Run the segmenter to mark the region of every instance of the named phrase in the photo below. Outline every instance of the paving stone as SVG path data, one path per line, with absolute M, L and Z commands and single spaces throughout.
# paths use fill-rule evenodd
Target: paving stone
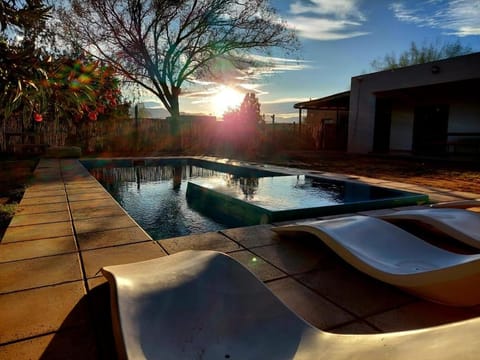
M 106 190 L 98 183 L 88 182 L 90 183 L 85 184 L 82 186 L 69 186 L 66 188 L 67 194 L 71 195 L 82 194 L 88 193 L 92 191 L 99 191 L 106 192 Z
M 143 230 L 137 226 L 127 228 L 108 230 L 96 232 L 82 233 L 77 234 L 78 243 L 81 250 L 85 250 L 129 244 L 148 241 L 152 241 L 150 237 Z
M 365 320 L 378 328 L 384 332 L 400 331 L 424 328 L 449 323 L 460 321 L 478 316 L 478 312 L 473 308 L 469 308 L 446 306 L 426 301 L 419 301 L 414 303 L 408 304 L 392 310 L 366 318 Z
M 70 221 L 70 215 L 68 211 L 58 211 L 54 212 L 31 214 L 23 214 L 15 215 L 12 219 L 9 226 L 13 227 L 14 226 L 22 226 L 40 224 L 49 223 Z
M 35 197 L 31 197 L 25 198 L 20 201 L 20 205 L 22 206 L 33 205 L 37 205 L 50 204 L 66 202 L 67 200 L 65 195 L 60 195 L 62 196 L 55 196 Z
M 89 291 L 88 295 L 92 312 L 94 325 L 99 346 L 103 359 L 116 359 L 115 342 L 113 334 L 111 311 L 110 290 L 109 285 L 103 276 L 98 278 L 88 279 L 88 285 Z
M 312 291 L 290 278 L 271 281 L 267 285 L 282 301 L 301 317 L 314 326 L 320 329 L 330 328 L 354 320 L 353 316 L 327 301 Z
M 160 245 L 170 254 L 176 253 L 185 250 L 212 250 L 224 252 L 229 252 L 242 249 L 241 247 L 230 239 L 219 233 L 213 232 L 193 235 L 173 238 L 169 239 L 158 240 Z
M 88 181 L 73 183 L 69 183 L 65 184 L 65 186 L 67 193 L 75 192 L 80 193 L 91 190 L 92 188 L 97 189 L 95 188 L 101 187 L 101 184 L 95 180 L 92 180 Z
M 37 214 L 41 214 L 53 212 L 64 211 L 68 211 L 68 206 L 67 202 L 62 202 L 60 203 L 49 204 L 33 205 L 19 205 L 16 209 L 15 215 Z
M 74 223 L 75 229 L 77 234 L 91 232 L 95 232 L 107 230 L 125 228 L 132 227 L 137 225 L 128 215 L 124 214 L 120 216 L 114 216 L 99 218 L 94 218 L 79 220 L 75 220 Z
M 270 230 L 272 226 L 270 225 L 257 225 L 259 226 L 254 226 L 238 228 L 223 230 L 221 232 L 235 241 L 239 243 L 244 247 L 249 248 L 268 245 L 275 244 L 279 242 L 278 237 L 275 233 Z
M 57 191 L 55 190 L 65 191 L 65 186 L 63 182 L 64 181 L 60 181 L 56 183 L 38 184 L 34 183 L 29 185 L 26 189 L 26 192 L 33 191 L 31 192 L 52 191 Z
M 0 359 L 13 359 L 17 360 L 36 359 L 67 359 L 72 360 L 95 359 L 100 359 L 97 349 L 96 341 L 92 327 L 84 325 L 84 326 L 64 330 L 48 335 L 40 336 L 17 342 L 4 345 L 0 345 Z
M 353 268 L 343 262 L 343 260 L 332 254 L 332 256 L 324 259 L 321 265 L 314 271 L 295 276 L 296 279 L 330 300 L 357 315 L 361 317 L 388 310 L 410 302 L 414 301 L 413 297 L 401 291 L 394 287 L 381 282 L 367 276 Z
M 229 254 L 231 257 L 238 261 L 242 264 L 257 276 L 260 280 L 264 281 L 268 281 L 281 278 L 287 275 L 281 271 L 249 251 L 246 250 L 234 252 Z
M 126 212 L 118 205 L 113 206 L 98 208 L 93 211 L 90 209 L 80 209 L 72 210 L 72 216 L 74 220 L 81 220 L 93 218 L 98 218 L 114 216 L 126 215 Z
M 64 236 L 66 237 L 51 238 L 27 241 L 8 243 L 0 243 L 0 263 L 10 261 L 27 259 L 73 252 L 76 252 L 76 246 L 74 236 Z
M 0 295 L 0 339 L 0 344 L 57 331 L 61 328 L 66 328 L 83 325 L 87 323 L 88 315 L 88 310 L 84 295 L 85 291 L 83 281 L 58 285 Z
M 73 212 L 77 210 L 84 209 L 90 209 L 95 210 L 102 207 L 107 207 L 118 206 L 118 203 L 112 198 L 107 198 L 103 199 L 90 200 L 76 201 L 71 201 L 69 204 L 72 211 Z
M 80 280 L 82 277 L 78 254 L 64 254 L 60 255 L 9 262 L 0 264 L 0 293 L 3 293 L 22 290 L 49 285 L 70 281 Z
M 314 270 L 321 266 L 323 259 L 327 256 L 325 252 L 317 251 L 313 248 L 304 247 L 294 243 L 284 243 L 284 244 L 265 246 L 251 249 L 252 252 L 261 257 L 286 273 L 292 275 L 306 272 Z
M 30 225 L 24 226 L 8 227 L 6 231 L 2 240 L 2 243 L 14 242 L 47 238 L 54 237 L 68 236 L 73 234 L 72 226 L 70 221 L 66 222 L 62 222 L 43 224 Z
M 63 187 L 59 189 L 53 189 L 45 188 L 39 187 L 41 188 L 27 188 L 24 193 L 23 195 L 23 199 L 26 199 L 40 197 L 48 197 L 65 196 L 66 192 L 64 188 Z
M 68 197 L 69 201 L 80 201 L 85 200 L 87 201 L 99 199 L 110 199 L 111 195 L 108 193 L 102 190 L 98 189 L 99 190 L 93 190 L 87 193 L 80 193 L 74 194 L 68 193 Z
M 119 246 L 83 251 L 81 254 L 83 261 L 87 278 L 90 278 L 102 275 L 100 271 L 103 266 L 122 264 L 136 262 L 155 258 L 165 256 L 166 254 L 160 247 L 152 241 L 139 243 Z

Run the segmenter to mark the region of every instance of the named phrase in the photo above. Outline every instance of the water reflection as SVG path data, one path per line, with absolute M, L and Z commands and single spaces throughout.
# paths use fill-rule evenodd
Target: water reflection
M 246 178 L 192 165 L 182 164 L 171 164 L 173 165 L 106 168 L 95 168 L 90 171 L 135 220 L 155 239 L 159 239 L 187 235 L 195 233 L 221 230 L 227 227 L 240 225 L 225 221 L 216 221 L 202 215 L 190 208 L 186 200 L 186 183 L 192 179 L 215 179 L 229 182 L 241 188 L 248 196 L 255 193 L 258 182 Z

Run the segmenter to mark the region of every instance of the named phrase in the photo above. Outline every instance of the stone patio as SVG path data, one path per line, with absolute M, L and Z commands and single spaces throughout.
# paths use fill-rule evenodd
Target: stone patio
M 35 170 L 33 183 L 26 191 L 15 215 L 0 244 L 0 359 L 25 359 L 48 358 L 77 359 L 111 359 L 116 357 L 111 326 L 108 284 L 99 271 L 103 266 L 144 260 L 168 255 L 187 249 L 208 249 L 226 252 L 253 271 L 272 291 L 302 317 L 315 326 L 326 331 L 349 334 L 386 332 L 422 328 L 480 316 L 480 307 L 464 308 L 447 307 L 418 299 L 397 289 L 374 280 L 353 269 L 317 240 L 307 236 L 290 239 L 280 238 L 270 230 L 271 225 L 262 225 L 169 239 L 155 242 L 136 224 L 76 159 L 42 159 Z M 480 198 L 479 194 L 461 193 L 365 178 L 356 180 L 380 185 L 427 193 L 432 201 Z

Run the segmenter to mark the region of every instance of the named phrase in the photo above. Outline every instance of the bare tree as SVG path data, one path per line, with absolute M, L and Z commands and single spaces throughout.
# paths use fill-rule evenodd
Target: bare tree
M 374 70 L 389 70 L 412 65 L 425 63 L 437 60 L 444 59 L 471 53 L 472 49 L 470 47 L 462 45 L 459 41 L 448 43 L 442 45 L 436 44 L 423 45 L 420 47 L 414 42 L 411 43 L 409 49 L 401 53 L 398 57 L 393 53 L 385 55 L 383 59 L 378 59 L 371 62 L 371 65 Z
M 286 26 L 266 0 L 70 0 L 70 8 L 64 8 L 61 17 L 64 27 L 63 36 L 88 53 L 108 62 L 129 80 L 156 95 L 171 115 L 171 128 L 174 135 L 178 131 L 180 111 L 179 98 L 187 83 L 215 77 L 215 65 L 217 61 L 225 62 L 237 69 L 244 69 L 256 66 L 256 55 L 268 53 L 268 49 L 279 48 L 286 50 L 295 50 L 297 46 L 296 34 Z

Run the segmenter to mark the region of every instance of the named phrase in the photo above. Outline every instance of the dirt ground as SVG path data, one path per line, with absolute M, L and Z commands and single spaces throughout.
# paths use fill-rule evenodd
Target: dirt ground
M 431 159 L 397 158 L 366 155 L 351 155 L 340 153 L 301 152 L 303 153 L 292 153 L 267 162 L 295 167 L 353 175 L 389 180 L 466 192 L 480 193 L 480 159 L 467 161 L 459 161 Z
M 467 192 L 480 193 L 480 161 L 460 162 L 454 162 L 425 159 L 405 159 L 382 157 L 351 155 L 336 153 L 298 152 L 299 153 L 277 154 L 271 158 L 254 159 L 261 162 L 321 171 L 349 174 L 410 183 Z M 0 159 L 0 240 L 14 212 L 16 205 L 20 200 L 37 163 L 38 159 Z

